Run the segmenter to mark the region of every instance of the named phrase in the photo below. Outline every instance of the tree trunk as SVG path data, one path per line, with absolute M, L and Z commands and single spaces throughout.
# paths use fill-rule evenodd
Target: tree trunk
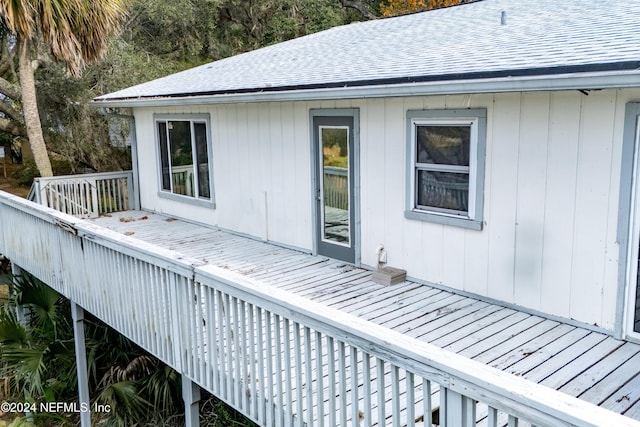
M 22 38 L 18 38 L 19 58 L 19 77 L 21 88 L 23 112 L 26 129 L 29 142 L 34 158 L 37 167 L 42 177 L 46 177 L 53 176 L 51 164 L 47 151 L 41 127 L 41 123 L 39 115 L 36 94 L 34 71 L 31 64 L 30 47 L 29 41 Z

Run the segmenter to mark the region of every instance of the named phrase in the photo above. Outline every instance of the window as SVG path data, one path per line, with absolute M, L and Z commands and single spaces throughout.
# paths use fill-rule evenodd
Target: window
M 441 110 L 411 111 L 407 113 L 408 140 L 407 151 L 409 155 L 407 185 L 407 207 L 405 215 L 408 218 L 460 226 L 480 230 L 482 226 L 482 193 L 484 177 L 485 136 L 486 128 L 486 109 L 471 109 L 469 110 Z
M 181 200 L 202 201 L 206 203 L 212 203 L 210 155 L 210 144 L 208 140 L 208 117 L 192 116 L 185 118 L 176 115 L 164 117 L 157 116 L 155 121 L 157 134 L 160 168 L 161 195 L 165 197 L 175 195 Z

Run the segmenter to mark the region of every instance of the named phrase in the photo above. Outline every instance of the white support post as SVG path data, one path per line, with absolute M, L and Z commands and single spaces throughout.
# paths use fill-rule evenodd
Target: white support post
M 71 300 L 71 309 L 73 321 L 74 338 L 77 372 L 78 381 L 79 401 L 81 410 L 80 415 L 81 427 L 91 427 L 90 414 L 90 406 L 87 365 L 85 341 L 84 328 L 84 310 Z
M 183 374 L 182 375 L 182 393 L 185 406 L 185 427 L 199 427 L 199 411 L 200 391 L 200 387 Z

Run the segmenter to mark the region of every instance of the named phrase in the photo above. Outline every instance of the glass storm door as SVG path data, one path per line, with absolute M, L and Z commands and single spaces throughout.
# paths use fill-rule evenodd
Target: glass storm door
M 315 180 L 316 204 L 316 226 L 318 254 L 345 261 L 351 263 L 355 263 L 354 234 L 354 145 L 353 116 L 317 116 L 313 118 L 314 134 Z

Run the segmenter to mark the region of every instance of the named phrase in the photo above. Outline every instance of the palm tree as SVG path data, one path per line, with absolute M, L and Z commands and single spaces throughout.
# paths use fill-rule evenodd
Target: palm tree
M 39 44 L 43 43 L 49 47 L 53 58 L 66 64 L 71 74 L 78 76 L 87 63 L 95 62 L 103 56 L 108 46 L 110 36 L 115 32 L 125 15 L 126 0 L 0 0 L 0 18 L 15 38 L 15 46 L 18 52 L 18 63 L 23 111 L 27 134 L 37 167 L 42 177 L 53 175 L 44 140 L 37 105 L 34 71 L 31 58 L 32 53 Z

